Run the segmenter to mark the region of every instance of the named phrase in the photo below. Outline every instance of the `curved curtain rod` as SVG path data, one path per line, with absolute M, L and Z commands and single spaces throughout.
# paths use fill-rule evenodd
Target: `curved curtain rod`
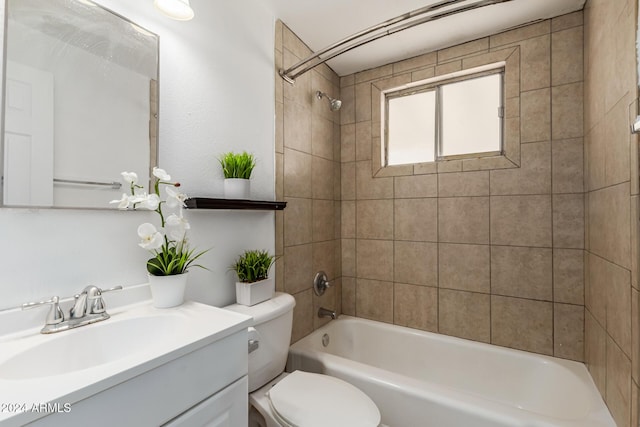
M 512 1 L 514 0 L 481 0 L 469 5 L 465 5 L 408 22 L 366 38 L 363 37 L 374 32 L 408 20 L 427 13 L 468 0 L 444 0 L 429 6 L 417 9 L 370 27 L 316 52 L 285 70 L 279 70 L 280 77 L 292 85 L 296 78 L 303 74 L 333 58 L 365 44 L 424 23 L 487 6 Z M 358 39 L 362 39 L 339 49 L 341 46 Z M 329 53 L 325 58 L 319 56 Z

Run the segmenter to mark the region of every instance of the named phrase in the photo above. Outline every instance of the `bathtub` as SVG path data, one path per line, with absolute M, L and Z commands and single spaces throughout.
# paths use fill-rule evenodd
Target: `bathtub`
M 579 363 L 368 320 L 342 315 L 291 346 L 286 371 L 300 370 L 328 374 L 342 379 L 358 387 L 374 400 L 381 412 L 383 425 L 394 427 L 616 427 L 585 366 Z

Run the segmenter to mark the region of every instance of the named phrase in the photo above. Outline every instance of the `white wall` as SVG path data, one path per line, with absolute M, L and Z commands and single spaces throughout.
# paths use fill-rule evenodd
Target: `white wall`
M 273 15 L 258 2 L 248 0 L 224 1 L 192 0 L 196 17 L 190 22 L 172 21 L 160 15 L 152 6 L 153 1 L 99 0 L 101 4 L 127 17 L 160 36 L 160 97 L 159 164 L 183 184 L 182 190 L 192 196 L 222 196 L 222 176 L 216 160 L 217 154 L 230 150 L 247 150 L 256 154 L 259 162 L 252 181 L 252 197 L 274 199 L 274 136 Z M 90 283 L 106 287 L 121 284 L 125 286 L 146 282 L 145 261 L 148 254 L 137 246 L 136 228 L 141 222 L 156 221 L 155 214 L 144 212 L 1 208 L 0 216 L 0 309 L 13 307 L 27 301 L 58 295 L 62 297 L 74 294 Z M 234 301 L 234 278 L 227 268 L 239 252 L 246 248 L 263 248 L 274 251 L 274 218 L 272 212 L 187 211 L 192 226 L 191 241 L 200 248 L 213 248 L 201 260 L 211 271 L 192 270 L 188 292 L 189 298 L 216 305 L 223 305 Z

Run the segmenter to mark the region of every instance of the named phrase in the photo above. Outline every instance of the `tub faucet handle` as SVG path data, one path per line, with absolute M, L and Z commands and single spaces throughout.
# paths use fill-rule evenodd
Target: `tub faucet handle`
M 317 296 L 322 296 L 326 290 L 331 284 L 326 273 L 324 271 L 320 271 L 316 273 L 313 282 L 313 287 L 314 291 Z

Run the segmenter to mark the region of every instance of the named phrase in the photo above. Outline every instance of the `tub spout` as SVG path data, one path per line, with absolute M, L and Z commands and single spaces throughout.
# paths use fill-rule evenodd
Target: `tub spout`
M 332 319 L 336 319 L 337 317 L 337 315 L 335 311 L 333 311 L 320 307 L 318 311 L 318 317 L 321 318 L 329 317 Z

